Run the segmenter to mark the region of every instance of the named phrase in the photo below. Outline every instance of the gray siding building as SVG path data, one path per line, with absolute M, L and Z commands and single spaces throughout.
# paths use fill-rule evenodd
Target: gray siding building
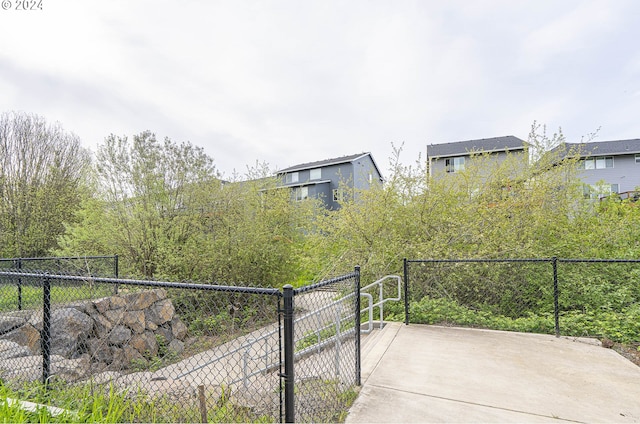
M 328 209 L 339 209 L 339 203 L 347 194 L 346 188 L 356 190 L 369 189 L 372 185 L 382 183 L 383 179 L 378 167 L 370 153 L 362 153 L 297 165 L 277 171 L 280 187 L 290 188 L 293 200 L 299 201 L 309 198 L 317 198 L 322 200 Z
M 514 136 L 498 137 L 438 144 L 431 144 L 427 146 L 427 160 L 429 168 L 429 175 L 434 176 L 442 176 L 448 174 L 454 174 L 463 171 L 478 155 L 485 154 L 489 154 L 492 160 L 499 162 L 503 161 L 511 154 L 521 154 L 523 162 L 528 160 L 527 149 L 528 146 L 526 142 Z
M 612 193 L 619 193 L 625 197 L 640 187 L 640 139 L 623 140 L 581 143 L 567 143 L 557 148 L 572 155 L 578 155 L 580 159 L 579 164 L 580 176 L 586 187 L 591 189 L 591 193 L 602 196 Z M 585 195 L 589 191 L 585 190 Z

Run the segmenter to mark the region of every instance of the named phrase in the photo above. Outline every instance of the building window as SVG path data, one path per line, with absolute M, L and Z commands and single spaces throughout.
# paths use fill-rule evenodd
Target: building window
M 583 194 L 584 198 L 589 199 L 600 199 L 611 195 L 615 193 L 618 194 L 619 192 L 619 184 L 610 184 L 605 183 L 601 184 L 597 184 L 593 185 L 583 184 Z
M 636 154 L 635 157 L 635 162 L 636 164 L 640 164 L 640 154 Z
M 310 172 L 310 180 L 314 180 L 321 179 L 321 168 L 317 168 L 315 169 L 311 169 Z
M 346 197 L 344 189 L 339 188 L 337 189 L 333 189 L 333 201 L 336 202 L 340 202 L 344 201 Z
M 297 172 L 294 172 L 286 174 L 285 180 L 287 184 L 292 183 L 297 183 L 299 180 L 299 173 Z
M 456 157 L 454 158 L 448 158 L 445 160 L 446 172 L 451 173 L 459 172 L 465 169 L 465 158 L 463 157 Z
M 580 168 L 588 170 L 594 169 L 598 169 L 613 168 L 614 164 L 613 156 L 602 156 L 598 157 L 592 157 L 586 158 L 581 160 L 581 164 Z
M 301 201 L 307 199 L 308 199 L 308 187 L 304 186 L 305 187 L 296 187 L 293 191 L 293 197 L 295 201 Z

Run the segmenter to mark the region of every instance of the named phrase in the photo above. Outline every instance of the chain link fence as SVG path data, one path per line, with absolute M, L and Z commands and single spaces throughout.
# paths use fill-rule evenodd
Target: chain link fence
M 289 417 L 296 422 L 343 422 L 348 408 L 357 395 L 356 387 L 360 385 L 360 318 L 359 285 L 359 272 L 294 290 L 295 330 L 293 341 L 294 369 L 296 393 L 295 417 Z
M 607 338 L 617 342 L 635 344 L 640 343 L 640 260 L 573 259 L 547 258 L 548 259 L 460 260 L 405 260 L 405 322 L 463 326 L 562 335 Z
M 301 422 L 334 421 L 341 419 L 359 384 L 359 329 L 358 298 L 359 272 L 291 291 L 292 307 L 288 310 L 281 289 L 132 280 L 27 272 L 23 269 L 0 270 L 0 286 L 13 286 L 18 278 L 24 288 L 29 287 L 29 301 L 24 297 L 22 310 L 13 302 L 0 298 L 0 378 L 2 384 L 28 397 L 30 386 L 45 383 L 52 404 L 64 397 L 64 407 L 79 414 L 111 413 L 114 402 L 120 414 L 115 421 L 130 422 L 263 422 L 294 421 Z M 292 317 L 290 329 L 293 337 L 286 339 L 286 316 Z M 284 348 L 288 345 L 292 346 L 289 361 Z
M 93 256 L 71 257 L 51 257 L 29 258 L 0 258 L 0 270 L 23 270 L 27 272 L 46 272 L 54 274 L 90 276 L 109 277 L 118 278 L 118 255 L 110 256 Z
M 0 258 L 0 271 L 13 271 L 17 273 L 43 273 L 47 272 L 53 274 L 92 277 L 118 277 L 118 255 L 110 256 L 62 257 L 20 258 Z M 0 312 L 26 309 L 30 309 L 42 304 L 42 298 L 39 294 L 40 290 L 36 287 L 42 283 L 37 279 L 22 278 L 18 274 L 13 278 L 0 278 Z M 90 280 L 66 281 L 67 286 L 77 286 L 69 289 L 69 300 L 88 291 L 77 287 L 87 284 L 91 284 Z

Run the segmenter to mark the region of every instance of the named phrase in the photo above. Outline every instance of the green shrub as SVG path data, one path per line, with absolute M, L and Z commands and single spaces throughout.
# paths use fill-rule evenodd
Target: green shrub
M 552 313 L 538 313 L 528 312 L 523 316 L 514 318 L 481 310 L 475 310 L 460 305 L 454 301 L 442 298 L 433 299 L 425 297 L 419 301 L 410 303 L 410 319 L 411 323 L 446 325 L 454 325 L 501 330 L 550 334 L 555 334 L 555 321 Z M 569 336 L 576 336 L 605 337 L 613 341 L 623 343 L 637 343 L 640 337 L 640 304 L 635 304 L 619 311 L 603 310 L 581 311 L 575 310 L 563 313 L 559 317 L 561 334 Z M 388 319 L 400 320 L 404 318 L 400 309 L 396 306 L 390 312 Z

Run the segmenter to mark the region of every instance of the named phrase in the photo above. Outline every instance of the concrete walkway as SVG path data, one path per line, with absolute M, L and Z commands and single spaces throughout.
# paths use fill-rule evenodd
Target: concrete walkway
M 556 421 L 591 422 L 640 422 L 640 368 L 611 350 L 600 347 L 597 341 L 580 339 L 558 338 L 551 336 L 482 330 L 390 323 L 376 336 L 363 342 L 362 379 L 363 384 L 360 394 L 349 412 L 346 423 L 399 422 L 545 422 Z

